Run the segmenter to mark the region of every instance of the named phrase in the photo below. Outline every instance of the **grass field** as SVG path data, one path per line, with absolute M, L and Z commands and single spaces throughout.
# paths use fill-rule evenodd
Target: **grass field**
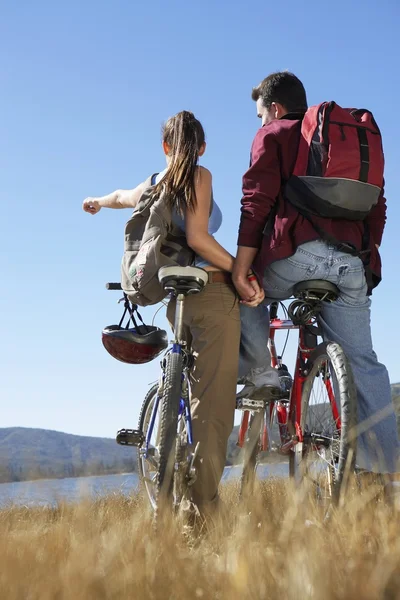
M 176 520 L 165 523 L 157 536 L 151 526 L 151 515 L 141 495 L 131 497 L 111 496 L 77 504 L 60 504 L 56 509 L 12 507 L 0 510 L 0 600 L 50 600 L 155 599 L 281 599 L 332 599 L 393 600 L 400 597 L 400 526 L 398 517 L 382 502 L 373 498 L 375 487 L 347 497 L 343 507 L 326 521 L 305 491 L 295 492 L 285 480 L 263 481 L 254 497 L 251 507 L 238 507 L 236 484 L 225 485 L 221 491 L 226 511 L 208 530 L 189 543 Z

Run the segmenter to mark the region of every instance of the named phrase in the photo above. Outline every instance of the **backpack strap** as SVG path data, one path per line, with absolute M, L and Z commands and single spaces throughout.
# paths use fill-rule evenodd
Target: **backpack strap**
M 133 215 L 137 214 L 143 210 L 147 210 L 149 206 L 153 204 L 156 198 L 154 196 L 151 192 L 150 188 L 152 188 L 155 184 L 155 180 L 159 173 L 155 173 L 147 178 L 143 183 L 144 184 L 144 188 L 136 206 L 133 212 Z
M 359 180 L 365 183 L 368 181 L 368 177 L 370 162 L 370 157 L 368 139 L 366 130 L 359 127 L 357 131 L 359 141 L 360 151 L 360 159 L 361 163 L 360 167 Z
M 342 242 L 333 236 L 327 233 L 323 228 L 316 224 L 306 212 L 300 211 L 296 206 L 296 209 L 303 217 L 307 219 L 314 229 L 323 240 L 336 247 L 338 250 L 360 258 L 364 260 L 370 254 L 369 243 L 369 232 L 364 220 L 364 233 L 362 239 L 362 248 L 359 252 L 351 243 L 346 242 Z

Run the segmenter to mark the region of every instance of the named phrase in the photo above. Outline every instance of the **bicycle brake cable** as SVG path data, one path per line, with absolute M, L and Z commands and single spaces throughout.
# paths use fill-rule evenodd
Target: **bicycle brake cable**
M 286 350 L 289 337 L 290 333 L 291 330 L 289 328 L 287 331 L 286 338 L 281 355 L 281 359 L 283 359 L 284 354 Z M 284 312 L 284 314 L 287 320 L 289 318 L 288 311 L 286 307 L 283 303 L 284 302 L 279 302 Z
M 152 326 L 154 326 L 154 322 L 157 315 L 162 308 L 167 306 L 168 304 L 167 302 L 163 301 L 162 301 L 161 305 L 157 310 L 154 315 L 152 321 Z

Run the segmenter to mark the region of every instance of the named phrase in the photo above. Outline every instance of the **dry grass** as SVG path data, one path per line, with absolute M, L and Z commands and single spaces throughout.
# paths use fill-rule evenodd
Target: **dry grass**
M 294 492 L 289 482 L 268 481 L 262 483 L 253 503 L 250 515 L 237 505 L 235 484 L 226 485 L 221 492 L 228 512 L 207 533 L 198 537 L 195 544 L 188 545 L 176 521 L 165 524 L 158 535 L 151 529 L 151 517 L 144 498 L 116 496 L 73 504 L 59 504 L 56 509 L 10 507 L 0 511 L 0 600 L 39 600 L 166 599 L 277 599 L 281 600 L 332 599 L 393 600 L 400 597 L 400 527 L 398 519 L 383 502 L 371 500 L 372 491 L 350 495 L 341 509 L 325 522 L 305 492 Z

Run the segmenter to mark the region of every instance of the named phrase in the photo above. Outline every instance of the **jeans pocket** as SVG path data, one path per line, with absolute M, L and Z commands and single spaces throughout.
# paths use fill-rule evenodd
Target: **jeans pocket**
M 298 263 L 289 259 L 289 264 L 293 265 L 297 281 L 309 280 L 313 278 L 317 270 L 318 266 L 317 264 L 311 265 Z
M 368 288 L 366 280 L 364 268 L 362 264 L 356 267 L 353 267 L 349 264 L 344 264 L 338 267 L 338 274 L 336 283 L 339 288 L 341 293 L 341 297 L 345 303 L 354 305 L 367 298 L 367 290 Z
M 312 279 L 314 276 L 318 267 L 318 264 L 309 264 L 297 262 L 296 260 L 290 259 L 282 259 L 284 260 L 274 262 L 266 269 L 264 279 L 264 286 L 266 290 L 274 290 L 282 292 L 291 292 L 292 287 L 298 282 Z

